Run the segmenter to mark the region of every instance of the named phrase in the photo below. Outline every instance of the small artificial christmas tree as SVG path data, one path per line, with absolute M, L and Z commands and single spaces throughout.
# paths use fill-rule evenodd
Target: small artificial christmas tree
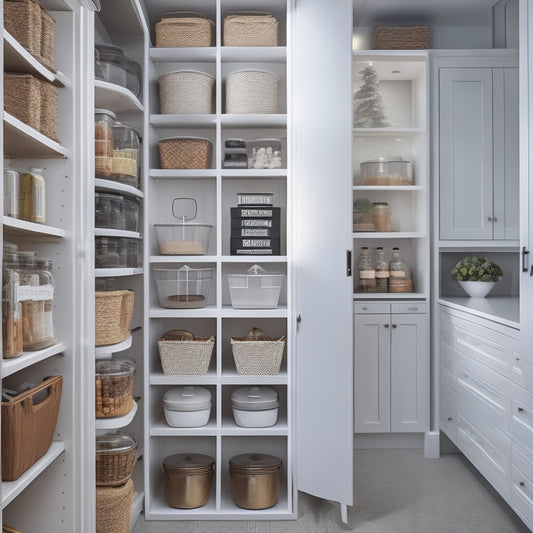
M 379 92 L 379 83 L 376 71 L 373 67 L 369 65 L 359 72 L 362 74 L 363 84 L 354 94 L 354 127 L 360 128 L 379 127 L 385 127 L 389 125 L 386 119 L 382 97 Z

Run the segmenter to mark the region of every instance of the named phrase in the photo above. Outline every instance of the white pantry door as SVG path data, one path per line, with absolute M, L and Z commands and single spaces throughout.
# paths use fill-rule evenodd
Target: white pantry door
M 352 0 L 340 0 L 330 3 L 319 0 L 296 0 L 291 78 L 294 118 L 292 133 L 294 226 L 292 234 L 295 288 L 295 315 L 301 318 L 297 324 L 296 345 L 296 396 L 295 437 L 296 485 L 298 489 L 316 496 L 341 503 L 343 519 L 347 520 L 347 505 L 353 504 L 353 281 L 347 274 L 347 252 L 352 250 L 352 121 L 351 117 L 352 57 Z

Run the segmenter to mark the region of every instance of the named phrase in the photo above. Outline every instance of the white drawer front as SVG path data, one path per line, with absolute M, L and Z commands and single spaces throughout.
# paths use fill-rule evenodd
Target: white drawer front
M 427 313 L 427 304 L 424 302 L 404 302 L 400 303 L 391 303 L 391 312 L 395 314 L 405 314 L 416 313 L 420 314 Z
M 440 387 L 440 429 L 456 444 L 457 433 L 456 414 L 456 396 L 453 390 L 445 384 L 441 382 Z
M 531 530 L 533 528 L 533 454 L 527 457 L 513 446 L 511 460 L 511 504 L 513 508 Z
M 511 413 L 512 413 L 510 426 L 512 431 L 521 439 L 525 442 L 533 446 L 533 395 L 522 389 L 514 385 L 513 384 L 511 395 Z
M 513 350 L 512 357 L 512 373 L 511 378 L 514 383 L 528 390 L 533 390 L 533 362 L 529 361 L 522 355 L 520 355 L 518 350 L 516 351 Z
M 455 370 L 457 355 L 455 351 L 445 343 L 441 342 L 439 355 L 440 363 L 440 380 L 448 385 L 451 389 L 455 390 L 456 386 L 456 370 Z
M 355 302 L 354 305 L 354 314 L 389 314 L 391 307 L 389 303 L 375 302 Z
M 440 330 L 440 343 L 445 344 L 454 350 L 456 349 L 456 338 L 457 334 L 456 329 L 452 324 L 445 322 L 441 323 Z

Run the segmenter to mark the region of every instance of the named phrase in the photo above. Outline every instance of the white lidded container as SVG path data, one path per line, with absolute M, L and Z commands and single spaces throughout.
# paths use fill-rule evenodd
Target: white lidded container
M 239 388 L 233 391 L 231 398 L 234 419 L 236 424 L 242 427 L 255 428 L 269 427 L 275 425 L 278 417 L 279 399 L 277 391 L 267 386 L 249 386 Z
M 281 273 L 268 273 L 261 266 L 254 265 L 248 269 L 246 274 L 228 274 L 227 277 L 232 307 L 238 309 L 260 309 L 277 308 L 282 285 L 285 275 Z
M 212 406 L 211 397 L 211 392 L 204 387 L 191 385 L 185 386 L 177 386 L 170 389 L 165 392 L 162 399 L 162 403 L 167 424 L 172 427 L 199 427 L 204 426 L 208 423 Z

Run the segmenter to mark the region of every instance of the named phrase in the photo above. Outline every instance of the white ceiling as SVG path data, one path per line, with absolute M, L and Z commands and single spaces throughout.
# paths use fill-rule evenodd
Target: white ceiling
M 487 26 L 491 24 L 492 16 L 492 7 L 498 0 L 354 0 L 354 26 L 370 26 L 376 21 L 426 21 L 433 25 L 452 26 Z

